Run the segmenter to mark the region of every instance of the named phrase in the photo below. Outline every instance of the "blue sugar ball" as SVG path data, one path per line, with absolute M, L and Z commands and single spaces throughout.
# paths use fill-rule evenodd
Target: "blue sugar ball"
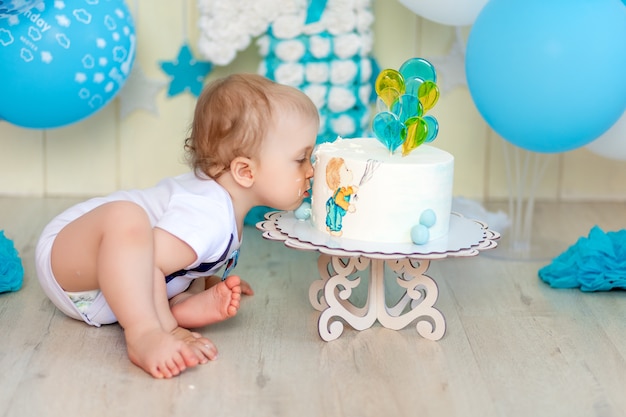
M 311 204 L 308 202 L 303 202 L 294 212 L 295 217 L 299 220 L 306 220 L 310 218 L 311 214 Z
M 411 238 L 414 244 L 418 245 L 422 245 L 427 243 L 430 237 L 430 233 L 428 229 L 425 225 L 419 224 L 411 228 Z
M 436 222 L 436 215 L 434 211 L 430 209 L 428 209 L 423 211 L 418 222 L 422 225 L 428 228 L 432 227 Z

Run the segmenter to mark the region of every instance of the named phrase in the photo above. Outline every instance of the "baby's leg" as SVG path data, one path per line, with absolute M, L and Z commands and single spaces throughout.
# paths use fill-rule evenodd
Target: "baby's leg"
M 187 291 L 178 295 L 170 300 L 170 304 L 171 310 L 179 326 L 191 328 L 198 328 L 227 319 L 236 315 L 240 305 L 241 295 L 242 291 L 240 278 L 237 276 L 230 276 L 225 281 L 221 281 L 204 291 L 204 280 L 200 279 L 195 280 L 191 288 Z
M 177 330 L 177 325 L 168 308 L 163 311 L 163 303 L 167 306 L 164 283 L 160 286 L 155 269 L 153 231 L 145 211 L 135 204 L 121 201 L 102 205 L 64 227 L 55 239 L 51 255 L 51 263 L 55 277 L 64 290 L 73 291 L 100 289 L 124 330 L 130 360 L 155 377 L 159 378 L 175 376 L 188 367 L 194 366 L 215 356 L 215 349 L 209 341 L 196 338 L 189 340 L 187 334 L 181 335 Z

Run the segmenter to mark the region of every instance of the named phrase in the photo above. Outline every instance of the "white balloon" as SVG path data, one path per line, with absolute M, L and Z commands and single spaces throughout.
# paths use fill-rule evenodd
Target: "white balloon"
M 473 24 L 476 18 L 488 0 L 399 0 L 400 3 L 415 13 L 427 19 L 441 24 L 453 26 L 463 26 Z
M 618 121 L 608 130 L 603 134 L 592 142 L 585 146 L 587 149 L 599 155 L 610 159 L 621 160 L 626 160 L 626 110 Z

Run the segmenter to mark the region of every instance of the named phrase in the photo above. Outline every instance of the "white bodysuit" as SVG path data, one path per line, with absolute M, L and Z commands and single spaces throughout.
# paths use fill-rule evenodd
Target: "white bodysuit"
M 43 230 L 36 249 L 36 265 L 38 278 L 45 293 L 58 308 L 69 316 L 95 326 L 112 323 L 118 321 L 99 291 L 86 308 L 79 309 L 69 296 L 59 285 L 53 275 L 51 267 L 51 250 L 55 237 L 65 225 L 91 210 L 107 202 L 123 200 L 134 202 L 145 209 L 153 227 L 158 227 L 172 234 L 188 244 L 198 254 L 195 262 L 183 269 L 166 277 L 168 299 L 186 290 L 193 279 L 214 274 L 233 257 L 240 245 L 232 201 L 227 191 L 212 179 L 200 179 L 191 172 L 175 177 L 165 179 L 152 188 L 141 190 L 118 191 L 105 197 L 94 198 L 69 208 L 54 218 Z

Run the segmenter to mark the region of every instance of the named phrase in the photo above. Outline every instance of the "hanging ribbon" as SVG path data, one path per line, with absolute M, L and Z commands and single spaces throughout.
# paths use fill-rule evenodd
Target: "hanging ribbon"
M 320 20 L 326 6 L 327 0 L 311 0 L 308 6 L 307 11 L 307 15 L 306 19 L 305 24 L 309 24 L 318 22 Z

